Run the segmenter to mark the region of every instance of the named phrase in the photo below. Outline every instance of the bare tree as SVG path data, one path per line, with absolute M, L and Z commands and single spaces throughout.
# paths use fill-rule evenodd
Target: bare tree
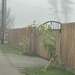
M 61 0 L 61 6 L 62 12 L 64 16 L 64 22 L 68 23 L 66 22 L 68 21 L 70 17 L 70 13 L 72 13 L 72 9 L 73 10 L 70 5 L 74 3 L 70 0 Z
M 6 12 L 6 27 L 8 28 L 13 26 L 13 24 L 14 26 L 15 16 L 11 15 L 11 9 L 9 7 Z
M 15 16 L 11 15 L 11 9 L 9 7 L 6 11 L 6 17 L 5 15 L 6 19 L 6 23 L 4 27 L 4 29 L 8 28 L 13 27 L 15 19 Z M 0 10 L 0 24 L 1 24 L 2 17 L 1 16 L 1 8 Z M 2 25 L 0 25 L 0 26 L 1 26 Z
M 12 15 L 11 14 L 11 10 L 12 9 L 8 8 L 5 13 L 6 15 L 5 14 L 5 18 L 4 31 L 4 41 L 7 40 L 7 34 L 8 28 L 9 28 L 13 27 L 15 19 L 16 18 Z M 1 32 L 1 28 L 2 16 L 1 14 L 2 10 L 0 8 L 0 30 Z
M 58 12 L 58 0 L 49 0 L 47 1 L 51 4 L 49 5 L 52 5 L 52 8 L 51 8 L 54 14 L 54 16 L 56 16 L 57 21 L 59 21 Z
M 71 6 L 73 4 L 75 4 L 70 0 L 49 0 L 47 1 L 51 4 L 49 5 L 52 5 L 52 12 L 53 10 L 55 17 L 56 15 L 57 21 L 63 21 L 62 20 L 62 18 L 64 18 L 64 22 L 67 22 L 68 21 L 70 17 L 70 12 L 71 14 L 73 10 Z M 61 12 L 61 16 L 60 14 L 61 17 L 61 20 L 60 20 L 59 16 L 59 12 Z M 61 5 L 59 5 L 60 2 Z M 59 8 L 59 6 L 60 6 L 60 7 Z M 62 9 L 59 9 L 60 8 Z

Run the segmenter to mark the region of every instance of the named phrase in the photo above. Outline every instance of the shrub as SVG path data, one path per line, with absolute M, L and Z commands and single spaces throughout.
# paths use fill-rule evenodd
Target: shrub
M 23 37 L 23 40 L 22 38 L 20 44 L 23 49 L 23 51 L 24 53 L 29 51 L 30 47 L 30 42 L 28 37 Z

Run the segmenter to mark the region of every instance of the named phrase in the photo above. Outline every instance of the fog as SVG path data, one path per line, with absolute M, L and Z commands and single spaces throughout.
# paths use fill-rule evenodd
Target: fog
M 26 26 L 30 24 L 35 20 L 36 20 L 37 24 L 39 24 L 43 23 L 47 21 L 56 20 L 54 13 L 53 15 L 52 12 L 49 8 L 51 8 L 50 3 L 49 5 L 48 0 L 7 0 L 7 7 L 10 7 L 11 9 L 11 14 L 15 16 L 15 23 L 14 28 L 21 28 Z M 70 16 L 71 18 L 69 22 L 74 22 L 75 20 L 74 21 L 75 17 L 73 17 L 75 14 L 73 13 L 72 12 Z M 72 7 L 74 7 L 73 5 Z M 60 17 L 60 14 L 59 15 Z M 60 18 L 61 20 L 61 17 Z

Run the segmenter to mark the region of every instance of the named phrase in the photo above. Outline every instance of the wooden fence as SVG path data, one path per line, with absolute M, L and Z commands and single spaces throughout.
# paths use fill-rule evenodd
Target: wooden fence
M 49 59 L 49 54 L 46 52 L 45 51 L 43 47 L 41 45 L 40 39 L 39 38 L 36 34 L 36 29 L 34 28 L 32 28 L 28 30 L 26 28 L 23 28 L 19 29 L 10 29 L 8 32 L 8 43 L 19 48 L 21 48 L 21 46 L 19 44 L 22 38 L 23 40 L 23 37 L 29 37 L 30 41 L 30 51 L 36 53 L 38 55 L 47 59 Z M 56 39 L 56 50 L 59 51 L 60 51 L 60 45 L 59 47 L 60 43 L 60 35 L 59 30 L 54 30 L 54 32 Z M 58 52 L 57 51 L 57 53 L 58 53 Z
M 75 23 L 68 23 L 63 25 L 62 25 L 61 38 L 61 51 L 62 61 L 64 65 L 73 69 L 75 69 Z
M 64 65 L 73 69 L 75 69 L 75 23 L 66 23 L 68 24 L 63 24 L 61 28 L 61 32 L 58 30 L 54 30 L 54 32 L 56 39 L 56 47 L 57 55 L 59 56 L 57 56 L 59 60 L 60 55 L 61 56 L 63 65 Z M 49 59 L 49 54 L 43 50 L 45 49 L 40 45 L 40 41 L 39 37 L 37 37 L 36 33 L 36 29 L 34 28 L 29 29 L 31 30 L 27 30 L 24 28 L 20 29 L 12 29 L 8 31 L 8 43 L 9 43 L 17 47 L 21 47 L 19 45 L 20 41 L 24 36 L 28 36 L 30 39 L 30 51 L 34 52 L 38 55 L 45 58 Z

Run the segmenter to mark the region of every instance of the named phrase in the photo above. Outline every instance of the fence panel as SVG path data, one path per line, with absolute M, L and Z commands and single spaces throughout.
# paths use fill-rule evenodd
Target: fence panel
M 63 65 L 64 65 L 71 68 L 75 69 L 75 55 L 74 57 L 75 53 L 75 32 L 74 34 L 75 30 L 75 24 L 73 23 L 70 23 L 62 25 L 62 34 L 61 32 L 62 36 L 61 38 L 62 42 L 61 40 L 62 46 L 61 47 L 62 55 L 62 59 Z

